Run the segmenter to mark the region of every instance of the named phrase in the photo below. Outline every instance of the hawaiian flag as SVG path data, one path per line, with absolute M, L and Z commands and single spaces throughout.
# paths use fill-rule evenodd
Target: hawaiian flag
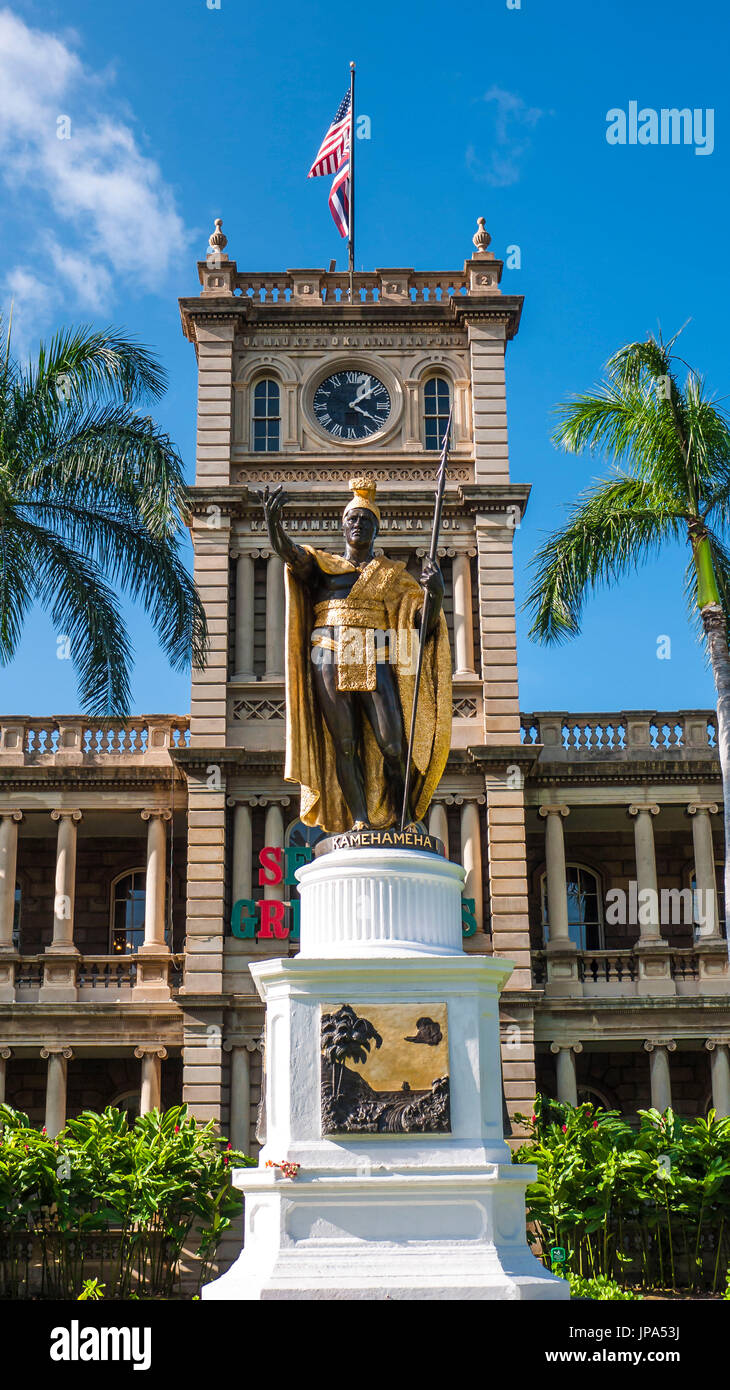
M 351 95 L 349 89 L 339 107 L 333 121 L 328 129 L 308 175 L 309 178 L 334 174 L 329 200 L 330 211 L 342 237 L 346 239 L 349 235 L 350 201 L 350 113 Z

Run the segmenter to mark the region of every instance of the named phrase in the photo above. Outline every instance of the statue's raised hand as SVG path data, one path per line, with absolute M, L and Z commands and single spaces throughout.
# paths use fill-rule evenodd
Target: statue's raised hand
M 281 522 L 281 513 L 289 498 L 283 490 L 283 485 L 281 484 L 272 490 L 266 484 L 263 490 L 257 492 L 263 508 L 267 526 L 270 533 L 279 530 Z

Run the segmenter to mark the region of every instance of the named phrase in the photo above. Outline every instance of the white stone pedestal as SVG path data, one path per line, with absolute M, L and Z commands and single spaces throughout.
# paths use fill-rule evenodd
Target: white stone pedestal
M 266 1008 L 266 1085 L 267 1139 L 256 1169 L 235 1170 L 234 1182 L 246 1195 L 244 1250 L 230 1271 L 203 1289 L 203 1299 L 447 1299 L 561 1299 L 570 1296 L 567 1283 L 550 1275 L 530 1252 L 525 1235 L 525 1186 L 536 1177 L 534 1167 L 512 1165 L 502 1130 L 498 995 L 513 966 L 502 959 L 464 955 L 461 945 L 462 868 L 431 854 L 377 849 L 333 852 L 298 870 L 301 893 L 301 949 L 297 958 L 263 960 L 250 968 Z M 346 1003 L 366 1017 L 369 1005 L 447 1005 L 450 1090 L 450 1133 L 352 1133 L 322 1136 L 320 1016 Z M 297 1178 L 287 1179 L 266 1161 L 300 1164 Z

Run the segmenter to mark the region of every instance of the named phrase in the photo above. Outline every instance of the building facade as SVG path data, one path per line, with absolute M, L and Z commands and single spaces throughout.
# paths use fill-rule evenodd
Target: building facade
M 310 269 L 262 275 L 239 272 L 219 225 L 199 270 L 200 293 L 180 302 L 182 325 L 198 363 L 198 439 L 191 522 L 197 584 L 209 616 L 210 658 L 204 671 L 193 673 L 190 717 L 154 716 L 117 724 L 79 719 L 0 719 L 0 1077 L 8 1101 L 55 1130 L 68 1112 L 115 1103 L 146 1109 L 184 1098 L 198 1116 L 216 1119 L 238 1147 L 253 1150 L 263 1059 L 262 1012 L 247 966 L 264 955 L 296 952 L 296 894 L 291 869 L 313 840 L 298 818 L 298 789 L 284 781 L 284 588 L 282 562 L 270 551 L 258 491 L 283 483 L 289 499 L 283 522 L 295 539 L 338 551 L 350 476 L 373 475 L 383 516 L 377 546 L 417 576 L 428 547 L 440 440 L 453 406 L 450 460 L 439 551 L 454 664 L 452 748 L 430 816 L 428 825 L 466 869 L 464 950 L 507 956 L 516 966 L 502 998 L 503 1080 L 509 1114 L 530 1113 L 536 1088 L 566 1100 L 590 1098 L 629 1114 L 649 1102 L 685 1113 L 730 1112 L 730 985 L 724 917 L 715 866 L 723 854 L 715 716 L 704 711 L 519 714 L 512 551 L 530 488 L 509 475 L 504 354 L 519 328 L 522 299 L 501 292 L 502 268 L 481 225 L 472 255 L 457 273 L 431 274 L 398 267 L 354 275 Z M 349 386 L 362 405 L 355 415 L 327 407 Z

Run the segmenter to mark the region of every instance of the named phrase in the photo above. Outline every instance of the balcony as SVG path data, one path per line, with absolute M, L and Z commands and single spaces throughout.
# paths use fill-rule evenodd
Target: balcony
M 637 998 L 655 994 L 659 997 L 698 998 L 708 995 L 730 994 L 730 973 L 727 944 L 724 940 L 714 940 L 687 947 L 654 946 L 643 949 L 639 946 L 614 950 L 581 951 L 573 948 L 556 951 L 536 950 L 531 953 L 534 983 L 552 998 L 565 997 L 591 999 Z
M 188 716 L 162 715 L 133 716 L 123 721 L 111 718 L 85 719 L 78 716 L 37 717 L 15 716 L 0 716 L 0 766 L 57 767 L 67 765 L 82 765 L 93 767 L 119 765 L 164 766 L 170 763 L 170 750 L 189 746 L 190 737 Z
M 718 759 L 716 714 L 713 710 L 663 711 L 627 711 L 607 713 L 580 713 L 540 712 L 521 715 L 521 743 L 540 749 L 539 761 L 553 763 L 614 762 L 678 760 L 684 762 L 699 760 L 714 761 Z
M 70 991 L 76 990 L 77 1003 L 103 1003 L 132 1002 L 140 997 L 138 987 L 141 982 L 145 961 L 134 954 L 124 955 L 81 955 L 72 962 L 65 961 L 67 973 L 64 983 Z M 43 954 L 16 957 L 3 965 L 4 984 L 17 1005 L 43 1002 L 42 987 L 52 979 L 53 959 Z M 185 955 L 176 953 L 162 959 L 159 966 L 162 976 L 161 985 L 175 995 L 182 982 Z

